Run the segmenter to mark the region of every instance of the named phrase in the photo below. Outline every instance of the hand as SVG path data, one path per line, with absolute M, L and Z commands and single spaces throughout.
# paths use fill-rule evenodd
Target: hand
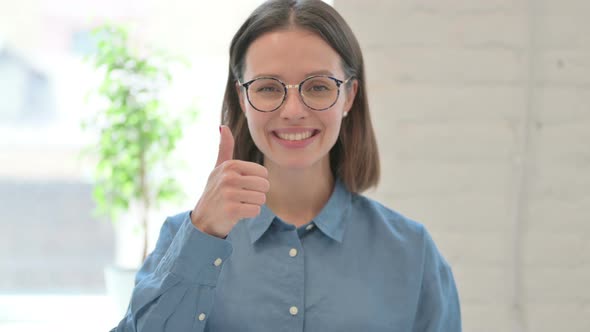
M 233 160 L 234 139 L 228 126 L 220 126 L 220 132 L 221 136 L 217 161 L 214 169 L 210 174 L 202 196 L 191 213 L 191 220 L 194 226 L 206 233 L 217 237 L 225 238 L 240 219 L 256 217 L 260 212 L 262 206 L 266 201 L 266 194 L 269 190 L 268 172 L 266 168 L 257 163 L 238 160 Z

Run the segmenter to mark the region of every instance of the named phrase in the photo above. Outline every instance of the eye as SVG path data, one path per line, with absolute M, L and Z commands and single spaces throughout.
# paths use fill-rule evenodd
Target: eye
M 328 78 L 324 77 L 315 77 L 307 80 L 301 89 L 310 95 L 316 95 L 318 96 L 323 95 L 330 94 L 337 88 L 336 83 L 332 80 Z
M 280 95 L 284 93 L 284 88 L 282 84 L 275 80 L 271 79 L 262 78 L 254 81 L 250 87 L 250 92 L 261 95 L 270 95 L 274 96 L 276 95 Z
M 256 92 L 263 92 L 261 93 L 267 92 L 272 93 L 282 91 L 276 86 L 260 86 L 262 87 L 257 87 Z
M 317 92 L 329 91 L 330 89 L 331 88 L 325 85 L 317 84 L 315 84 L 309 88 L 310 91 Z

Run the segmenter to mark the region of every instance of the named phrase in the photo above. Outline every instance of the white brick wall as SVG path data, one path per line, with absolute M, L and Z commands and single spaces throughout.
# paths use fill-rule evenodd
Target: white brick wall
M 590 2 L 585 0 L 485 0 L 413 0 L 335 0 L 334 4 L 353 28 L 364 50 L 370 101 L 382 155 L 383 178 L 379 190 L 367 193 L 400 212 L 424 223 L 453 267 L 462 302 L 464 330 L 493 332 L 590 331 Z

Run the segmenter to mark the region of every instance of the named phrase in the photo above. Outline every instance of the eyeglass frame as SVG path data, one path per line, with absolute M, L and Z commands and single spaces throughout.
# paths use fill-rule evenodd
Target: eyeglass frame
M 237 79 L 237 83 L 246 90 L 246 94 L 248 102 L 254 109 L 260 112 L 267 113 L 273 112 L 279 109 L 284 103 L 287 97 L 288 89 L 293 88 L 297 88 L 301 100 L 305 106 L 315 111 L 323 111 L 327 110 L 336 104 L 338 100 L 340 93 L 340 86 L 346 84 L 355 77 L 354 75 L 345 80 L 344 81 L 328 75 L 313 75 L 306 78 L 299 83 L 294 85 L 290 84 L 286 84 L 279 79 L 275 77 L 267 76 L 258 77 L 251 80 L 243 83 L 238 80 Z M 333 103 L 329 106 L 325 108 L 319 109 L 314 108 L 310 106 L 304 101 L 304 97 L 301 90 L 302 85 L 307 81 L 314 78 L 319 78 L 317 77 L 322 77 L 331 79 L 336 83 L 337 87 L 337 95 Z M 264 111 L 259 109 L 253 105 L 250 99 L 249 92 L 249 86 L 254 82 L 261 79 L 271 79 L 276 81 L 283 85 L 284 89 L 283 99 L 277 107 L 269 111 Z

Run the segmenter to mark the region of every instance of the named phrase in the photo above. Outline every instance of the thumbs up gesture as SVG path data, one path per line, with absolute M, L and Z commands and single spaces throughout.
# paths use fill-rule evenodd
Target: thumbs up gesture
M 214 169 L 210 174 L 202 196 L 191 213 L 191 220 L 194 226 L 206 233 L 216 237 L 225 238 L 240 219 L 256 217 L 260 212 L 261 206 L 266 202 L 266 194 L 269 190 L 268 172 L 266 168 L 256 163 L 238 160 L 233 160 L 234 139 L 230 130 L 227 126 L 220 126 L 220 132 L 221 136 L 217 161 Z

